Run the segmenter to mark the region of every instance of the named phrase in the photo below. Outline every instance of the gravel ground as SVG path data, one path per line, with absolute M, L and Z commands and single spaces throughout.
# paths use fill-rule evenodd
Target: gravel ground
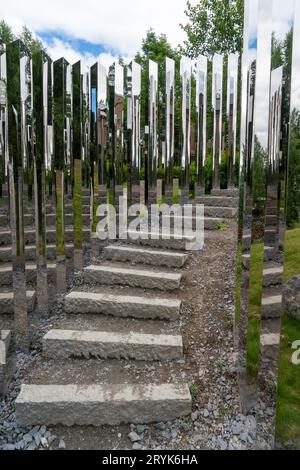
M 185 360 L 163 363 L 136 363 L 132 361 L 106 361 L 86 360 L 84 369 L 82 360 L 63 361 L 59 363 L 44 360 L 41 355 L 41 338 L 48 329 L 60 326 L 86 328 L 92 318 L 70 318 L 63 314 L 63 303 L 61 299 L 51 305 L 52 317 L 42 319 L 34 312 L 30 317 L 30 321 L 33 345 L 29 355 L 18 354 L 16 373 L 7 395 L 0 403 L 0 449 L 185 449 L 217 449 L 221 450 L 250 449 L 269 449 L 273 445 L 270 431 L 273 419 L 273 410 L 262 396 L 255 408 L 247 415 L 242 415 L 237 377 L 237 355 L 234 348 L 233 321 L 234 315 L 236 231 L 232 225 L 228 231 L 207 232 L 204 251 L 192 254 L 183 270 L 184 276 L 181 288 L 170 296 L 183 299 L 183 310 L 180 325 L 174 326 L 176 331 L 180 326 L 183 337 Z M 54 378 L 63 382 L 73 379 L 75 374 L 76 380 L 117 381 L 121 378 L 125 381 L 144 382 L 165 380 L 189 383 L 193 399 L 193 411 L 189 418 L 151 425 L 139 425 L 105 426 L 98 428 L 77 426 L 70 428 L 60 426 L 50 427 L 18 428 L 15 422 L 14 404 L 21 382 L 48 383 Z M 144 322 L 120 320 L 121 329 L 133 324 L 138 331 L 144 331 Z M 97 320 L 96 327 L 103 325 L 113 330 L 116 324 L 116 319 L 103 318 Z M 0 317 L 0 328 L 12 327 L 11 318 Z M 161 321 L 159 331 L 166 331 L 167 325 Z M 153 331 L 155 323 L 150 321 L 148 328 Z M 74 284 L 80 285 L 80 276 Z

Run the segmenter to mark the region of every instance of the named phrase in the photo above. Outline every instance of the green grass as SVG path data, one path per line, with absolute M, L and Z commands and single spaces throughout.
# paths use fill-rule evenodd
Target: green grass
M 291 359 L 293 352 L 291 346 L 294 341 L 300 340 L 300 322 L 291 318 L 287 315 L 283 315 L 279 371 L 278 398 L 276 424 L 276 439 L 287 447 L 300 448 L 300 367 L 291 363 Z M 284 281 L 286 282 L 300 272 L 300 227 L 287 232 L 285 244 L 285 260 Z
M 218 230 L 223 231 L 227 231 L 229 229 L 229 225 L 224 223 L 225 222 L 222 222 L 218 224 Z
M 287 315 L 283 315 L 282 322 L 282 332 L 279 371 L 277 411 L 276 424 L 276 440 L 286 447 L 299 448 L 300 444 L 300 366 L 293 365 L 291 362 L 293 351 L 291 347 L 293 342 L 300 339 L 300 322 L 293 319 Z M 254 379 L 257 375 L 259 363 L 259 359 L 260 347 L 259 343 L 260 329 L 260 317 L 262 286 L 262 277 L 263 243 L 257 243 L 252 246 L 251 253 L 251 270 L 249 300 L 250 298 L 247 346 L 247 369 L 250 379 Z M 300 272 L 300 227 L 286 232 L 285 250 L 284 283 Z M 239 318 L 239 307 L 236 308 L 236 318 Z M 239 298 L 240 294 L 237 291 L 237 305 L 239 306 Z M 238 276 L 242 274 L 239 266 L 237 272 Z

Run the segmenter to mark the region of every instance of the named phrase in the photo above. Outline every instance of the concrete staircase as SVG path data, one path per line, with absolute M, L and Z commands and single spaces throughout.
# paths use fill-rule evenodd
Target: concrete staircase
M 64 312 L 60 319 L 51 322 L 51 328 L 42 339 L 43 356 L 21 389 L 16 401 L 16 418 L 19 425 L 91 425 L 95 426 L 128 423 L 147 423 L 171 420 L 191 414 L 191 397 L 188 386 L 179 372 L 176 381 L 170 373 L 171 362 L 179 370 L 183 355 L 182 337 L 180 333 L 180 321 L 181 301 L 178 295 L 182 277 L 181 269 L 187 261 L 188 255 L 182 242 L 179 248 L 178 240 L 168 240 L 168 251 L 161 243 L 167 240 L 146 240 L 142 243 L 113 243 L 104 248 L 102 257 L 94 260 L 94 264 L 85 268 L 83 272 L 84 284 L 65 295 Z M 139 363 L 139 372 L 136 376 L 132 370 Z M 149 378 L 149 368 L 155 371 Z
M 204 204 L 204 216 L 207 217 L 218 218 L 221 222 L 225 222 L 236 217 L 238 212 L 239 194 L 237 189 L 228 189 L 224 190 L 218 189 L 212 189 L 211 195 L 198 195 L 195 199 L 195 203 L 200 204 Z

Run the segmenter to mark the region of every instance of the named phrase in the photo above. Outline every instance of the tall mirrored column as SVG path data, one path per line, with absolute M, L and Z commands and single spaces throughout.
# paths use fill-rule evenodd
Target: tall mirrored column
M 90 82 L 89 73 L 87 72 L 82 75 L 82 90 L 83 94 L 82 109 L 83 123 L 82 121 L 83 131 L 83 143 L 82 141 L 83 149 L 83 176 L 84 184 L 85 188 L 90 189 L 90 126 L 89 119 L 90 111 L 89 113 L 90 92 L 89 88 L 90 86 Z
M 227 185 L 229 189 L 234 186 L 233 178 L 234 174 L 234 167 L 236 159 L 236 151 L 237 129 L 237 110 L 238 88 L 238 74 L 239 60 L 239 56 L 236 52 L 236 54 L 230 54 L 228 58 L 227 87 L 227 119 L 228 141 L 228 145 L 227 149 L 228 153 L 228 157 L 227 161 L 228 169 Z
M 82 128 L 82 87 L 81 66 L 81 62 L 79 61 L 72 66 L 72 144 L 73 166 L 73 222 L 74 260 L 74 269 L 80 271 L 83 267 L 83 255 L 82 251 L 83 245 L 83 235 L 82 228 L 83 224 L 82 209 Z
M 109 100 L 109 120 L 111 139 L 111 146 L 110 175 L 110 188 L 112 199 L 116 205 L 118 204 L 119 198 L 123 191 L 124 150 L 123 121 L 123 107 L 124 85 L 124 67 L 115 62 L 110 68 L 108 77 L 109 83 L 109 91 L 110 95 Z
M 214 123 L 213 146 L 213 189 L 220 189 L 220 166 L 222 154 L 222 104 L 223 82 L 223 56 L 219 54 L 215 54 L 213 58 L 212 85 L 212 104 L 214 116 Z
M 158 90 L 158 64 L 150 59 L 149 61 L 149 80 L 148 85 L 149 89 L 148 102 L 148 114 L 149 118 L 148 133 L 148 151 L 147 155 L 148 163 L 148 182 L 146 181 L 148 185 L 148 203 L 151 204 L 156 203 L 157 199 L 157 175 L 158 153 L 157 121 Z
M 100 162 L 99 163 L 99 202 L 102 204 L 107 202 L 107 170 L 106 166 L 107 162 L 107 154 L 109 142 L 108 111 L 107 84 L 107 73 L 106 69 L 102 64 L 98 63 L 98 133 L 98 149 Z
M 180 69 L 182 90 L 182 144 L 181 167 L 182 172 L 181 183 L 181 195 L 182 203 L 187 203 L 189 198 L 189 168 L 191 155 L 190 151 L 191 105 L 191 82 L 192 66 L 191 59 L 186 57 L 182 57 L 180 65 Z
M 205 183 L 204 166 L 206 158 L 206 125 L 207 103 L 207 57 L 200 55 L 197 60 L 196 75 L 196 100 L 197 122 L 197 174 L 196 195 L 202 195 L 205 191 Z
M 32 56 L 33 70 L 33 107 L 34 165 L 35 220 L 36 232 L 37 266 L 37 300 L 39 312 L 43 314 L 48 312 L 48 293 L 47 270 L 46 230 L 46 176 L 48 125 L 48 79 L 49 77 L 48 70 L 51 65 L 51 61 L 47 55 L 42 52 L 37 52 Z
M 251 30 L 251 43 L 255 46 L 250 48 L 250 18 L 254 25 L 257 25 L 257 18 L 258 6 L 256 4 L 245 2 L 245 15 L 244 22 L 245 26 L 243 58 L 243 92 L 246 99 L 242 101 L 241 120 L 241 149 L 242 153 L 240 174 L 240 197 L 242 200 L 242 207 L 240 207 L 238 257 L 239 256 L 237 271 L 237 283 L 239 294 L 236 300 L 236 320 L 238 328 L 238 341 L 239 360 L 243 379 L 246 371 L 247 359 L 247 344 L 248 322 L 249 298 L 250 266 L 251 236 L 252 210 L 252 170 L 253 148 L 254 141 L 253 136 L 254 105 L 255 95 L 256 67 L 257 43 L 257 30 Z
M 283 279 L 284 285 L 281 330 L 279 381 L 277 392 L 276 437 L 276 441 L 293 448 L 298 448 L 299 424 L 299 397 L 297 387 L 299 376 L 299 318 L 299 304 L 296 299 L 299 298 L 299 276 L 300 242 L 299 216 L 300 212 L 300 91 L 299 83 L 300 69 L 300 3 L 295 0 L 294 9 L 294 24 L 287 14 L 287 26 L 293 27 L 292 31 L 285 29 L 284 42 L 280 44 L 285 52 L 283 56 L 283 79 L 282 129 L 289 130 L 289 139 L 287 147 L 285 143 L 285 134 L 283 131 L 282 156 L 283 161 L 287 156 L 288 163 L 287 168 L 287 178 L 286 199 L 285 204 L 282 189 L 279 204 L 280 209 L 286 208 L 286 228 L 284 240 L 284 262 Z M 290 107 L 288 116 L 286 102 L 290 89 Z M 274 369 L 276 372 L 278 356 L 275 348 L 275 358 Z M 292 69 L 290 77 L 288 65 L 292 58 Z M 279 249 L 281 249 L 282 239 L 279 231 Z M 281 186 L 283 186 L 283 175 L 280 171 Z M 289 127 L 284 126 L 287 120 L 291 123 Z M 289 1 L 285 12 L 289 12 Z M 278 11 L 282 11 L 281 2 Z M 272 372 L 272 361 L 270 369 Z
M 56 250 L 57 290 L 63 292 L 66 290 L 66 268 L 65 245 L 65 172 L 67 160 L 68 145 L 67 130 L 67 91 L 66 87 L 67 83 L 67 72 L 69 64 L 64 58 L 62 58 L 53 63 L 54 80 L 53 85 L 54 117 L 54 159 L 55 177 L 56 199 Z
M 7 107 L 7 91 L 6 89 L 7 85 L 6 62 L 6 56 L 5 49 L 4 47 L 0 57 L 0 198 L 5 194 L 3 191 L 3 187 L 6 181 L 8 158 L 8 130 Z
M 140 202 L 140 182 L 141 160 L 141 133 L 140 129 L 141 111 L 141 66 L 135 62 L 133 60 L 127 68 L 127 150 L 128 154 L 127 158 L 129 173 L 129 186 L 128 197 L 131 204 L 136 204 Z
M 24 162 L 24 174 L 26 182 L 25 191 L 27 198 L 29 207 L 33 207 L 33 160 L 31 123 L 32 125 L 32 65 L 31 58 L 26 54 L 20 58 L 20 73 L 21 95 L 21 127 L 22 139 L 21 141 L 22 155 Z
M 98 142 L 98 63 L 95 63 L 90 69 L 90 98 L 89 102 L 90 108 L 90 171 L 92 194 L 92 233 L 94 233 L 96 229 L 97 221 L 96 213 L 99 202 L 99 165 Z
M 172 171 L 174 164 L 174 146 L 175 102 L 175 61 L 167 57 L 165 61 L 166 79 L 166 121 L 165 144 L 165 159 L 164 163 L 165 167 L 165 188 L 166 202 L 170 204 L 173 199 L 173 171 Z
M 8 45 L 6 51 L 7 69 L 8 139 L 9 163 L 10 216 L 11 228 L 13 277 L 15 334 L 16 348 L 26 352 L 29 347 L 29 337 L 27 311 L 26 290 L 25 257 L 24 232 L 24 164 L 22 142 L 22 112 L 21 89 L 21 60 L 29 58 L 23 44 L 18 40 Z

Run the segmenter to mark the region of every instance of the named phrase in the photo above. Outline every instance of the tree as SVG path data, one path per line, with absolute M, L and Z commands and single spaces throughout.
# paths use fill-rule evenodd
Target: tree
M 191 57 L 195 58 L 200 54 L 211 56 L 215 53 L 227 54 L 242 50 L 243 24 L 243 18 L 244 4 L 243 0 L 201 0 L 196 5 L 192 5 L 188 0 L 185 12 L 189 22 L 185 25 L 180 25 L 187 35 L 182 52 Z
M 24 44 L 27 49 L 29 50 L 31 54 L 34 54 L 40 51 L 47 52 L 41 40 L 35 37 L 31 31 L 25 26 L 24 26 L 20 35 L 19 38 Z
M 14 36 L 12 30 L 12 28 L 3 20 L 1 20 L 0 23 L 0 54 L 3 50 L 3 46 L 13 41 L 14 40 Z

